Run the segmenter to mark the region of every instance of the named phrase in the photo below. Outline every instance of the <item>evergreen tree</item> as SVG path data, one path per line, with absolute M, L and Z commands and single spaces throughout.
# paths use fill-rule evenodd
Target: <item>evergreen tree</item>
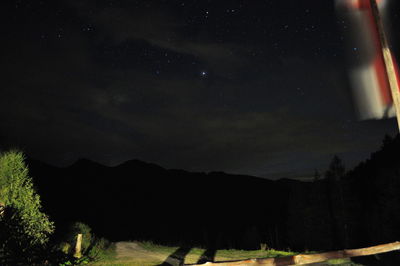
M 343 178 L 345 175 L 345 167 L 341 159 L 336 155 L 335 155 L 332 160 L 328 169 L 325 175 L 327 182 L 327 189 L 329 197 L 328 204 L 328 209 L 329 209 L 332 222 L 332 237 L 334 246 L 339 247 L 347 247 L 348 243 L 348 238 L 346 216 L 346 208 L 344 199 L 343 184 Z
M 313 181 L 315 182 L 320 180 L 321 176 L 321 175 L 317 169 L 315 169 L 314 173 L 314 177 Z
M 344 177 L 345 173 L 345 167 L 341 159 L 336 155 L 335 155 L 332 160 L 329 166 L 329 168 L 325 175 L 326 178 L 333 181 L 339 181 Z
M 382 149 L 383 149 L 389 146 L 393 143 L 394 139 L 390 136 L 391 135 L 385 134 L 382 145 Z

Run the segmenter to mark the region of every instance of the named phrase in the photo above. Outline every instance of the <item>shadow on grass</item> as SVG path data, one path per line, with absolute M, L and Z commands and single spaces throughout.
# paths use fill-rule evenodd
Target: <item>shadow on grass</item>
M 158 266 L 179 266 L 184 264 L 184 262 L 186 255 L 190 252 L 191 248 L 187 247 L 181 247 L 177 249 L 177 250 L 167 257 L 167 259 L 161 264 Z
M 158 266 L 179 266 L 184 265 L 184 262 L 186 257 L 189 253 L 192 248 L 190 247 L 180 247 L 174 252 L 170 255 L 168 257 L 163 263 Z M 206 249 L 204 253 L 200 256 L 200 258 L 197 263 L 198 264 L 202 264 L 208 262 L 214 262 L 215 255 L 216 253 L 216 249 L 212 248 L 209 249 Z

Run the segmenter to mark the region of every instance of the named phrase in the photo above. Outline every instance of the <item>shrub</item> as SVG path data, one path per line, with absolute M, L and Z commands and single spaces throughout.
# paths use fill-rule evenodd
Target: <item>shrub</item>
M 71 250 L 71 246 L 70 243 L 64 242 L 63 242 L 59 244 L 59 249 L 62 253 L 67 255 L 70 254 L 72 249 Z
M 46 214 L 41 211 L 41 203 L 39 195 L 34 191 L 32 180 L 28 174 L 28 168 L 24 162 L 25 158 L 21 152 L 15 151 L 0 153 L 0 204 L 4 206 L 4 211 L 0 216 L 0 257 L 25 258 L 29 258 L 38 249 L 42 248 L 48 241 L 50 236 L 54 230 L 54 226 Z
M 87 224 L 80 222 L 74 222 L 69 228 L 67 232 L 65 240 L 67 242 L 62 242 L 59 246 L 59 251 L 69 255 L 69 259 L 66 263 L 70 262 L 76 265 L 85 264 L 92 261 L 100 260 L 107 256 L 110 251 L 108 250 L 111 245 L 109 241 L 103 238 L 98 238 L 93 235 L 91 228 Z M 73 258 L 72 256 L 75 251 L 74 251 L 78 234 L 82 234 L 82 240 L 81 253 L 82 257 L 78 258 Z
M 73 251 L 74 247 L 75 248 L 77 237 L 78 234 L 82 234 L 82 243 L 81 250 L 82 254 L 86 254 L 88 250 L 92 243 L 92 236 L 91 229 L 88 225 L 81 222 L 74 222 L 70 227 L 67 233 L 67 241 L 71 246 Z
M 97 237 L 94 241 L 94 242 L 87 255 L 90 259 L 95 260 L 102 260 L 105 255 L 105 251 L 110 247 L 110 243 L 107 239 L 103 238 L 99 238 L 98 240 Z

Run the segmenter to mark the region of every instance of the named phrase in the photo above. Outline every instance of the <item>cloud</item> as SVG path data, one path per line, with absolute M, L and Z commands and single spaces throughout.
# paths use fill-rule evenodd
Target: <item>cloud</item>
M 39 54 L 34 46 L 23 56 L 30 59 L 24 62 L 25 66 L 17 65 L 9 73 L 13 73 L 20 67 L 31 71 L 21 75 L 8 89 L 8 102 L 0 106 L 1 114 L 7 114 L 2 120 L 13 126 L 8 134 L 19 136 L 29 148 L 50 161 L 70 160 L 77 157 L 86 157 L 112 164 L 133 158 L 138 158 L 170 167 L 204 171 L 215 170 L 257 174 L 271 173 L 272 169 L 279 172 L 284 167 L 291 169 L 295 167 L 291 160 L 300 161 L 305 165 L 315 164 L 310 159 L 348 151 L 360 144 L 347 142 L 340 133 L 340 122 L 325 117 L 321 120 L 315 116 L 309 117 L 296 111 L 295 106 L 272 105 L 279 93 L 271 94 L 270 90 L 276 89 L 268 78 L 260 77 L 245 84 L 232 81 L 218 81 L 211 85 L 201 80 L 188 77 L 155 77 L 150 73 L 135 69 L 129 70 L 111 69 L 94 62 L 89 51 L 90 46 L 80 46 L 80 50 L 73 47 L 75 42 L 85 41 L 82 35 L 59 47 L 61 56 L 56 58 L 44 49 Z M 220 90 L 226 95 L 223 100 L 228 106 L 221 105 L 218 100 Z M 302 160 L 289 157 L 292 153 L 301 154 Z M 246 106 L 234 105 L 237 98 Z M 257 103 L 265 108 L 248 108 Z M 19 106 L 17 110 L 7 113 L 13 106 Z M 25 127 L 31 128 L 30 133 L 22 132 Z M 41 147 L 43 143 L 47 143 L 47 147 Z M 17 95 L 26 95 L 22 99 Z
M 90 5 L 90 1 L 79 2 L 75 1 L 70 3 L 77 9 L 78 14 L 89 22 L 106 39 L 111 38 L 115 44 L 122 43 L 128 41 L 146 41 L 148 45 L 176 53 L 193 57 L 205 63 L 208 67 L 222 76 L 226 76 L 249 62 L 246 57 L 246 50 L 239 44 L 226 42 L 222 43 L 207 37 L 199 30 L 195 30 L 184 21 L 178 20 L 171 11 L 154 8 L 145 12 L 130 8 L 114 7 L 106 7 L 102 8 L 97 5 Z M 188 31 L 198 32 L 189 36 Z

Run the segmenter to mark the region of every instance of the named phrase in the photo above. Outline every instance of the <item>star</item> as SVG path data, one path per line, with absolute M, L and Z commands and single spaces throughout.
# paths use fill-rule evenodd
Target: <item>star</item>
M 200 73 L 202 77 L 203 77 L 207 76 L 207 72 L 205 71 L 201 71 L 201 73 Z

